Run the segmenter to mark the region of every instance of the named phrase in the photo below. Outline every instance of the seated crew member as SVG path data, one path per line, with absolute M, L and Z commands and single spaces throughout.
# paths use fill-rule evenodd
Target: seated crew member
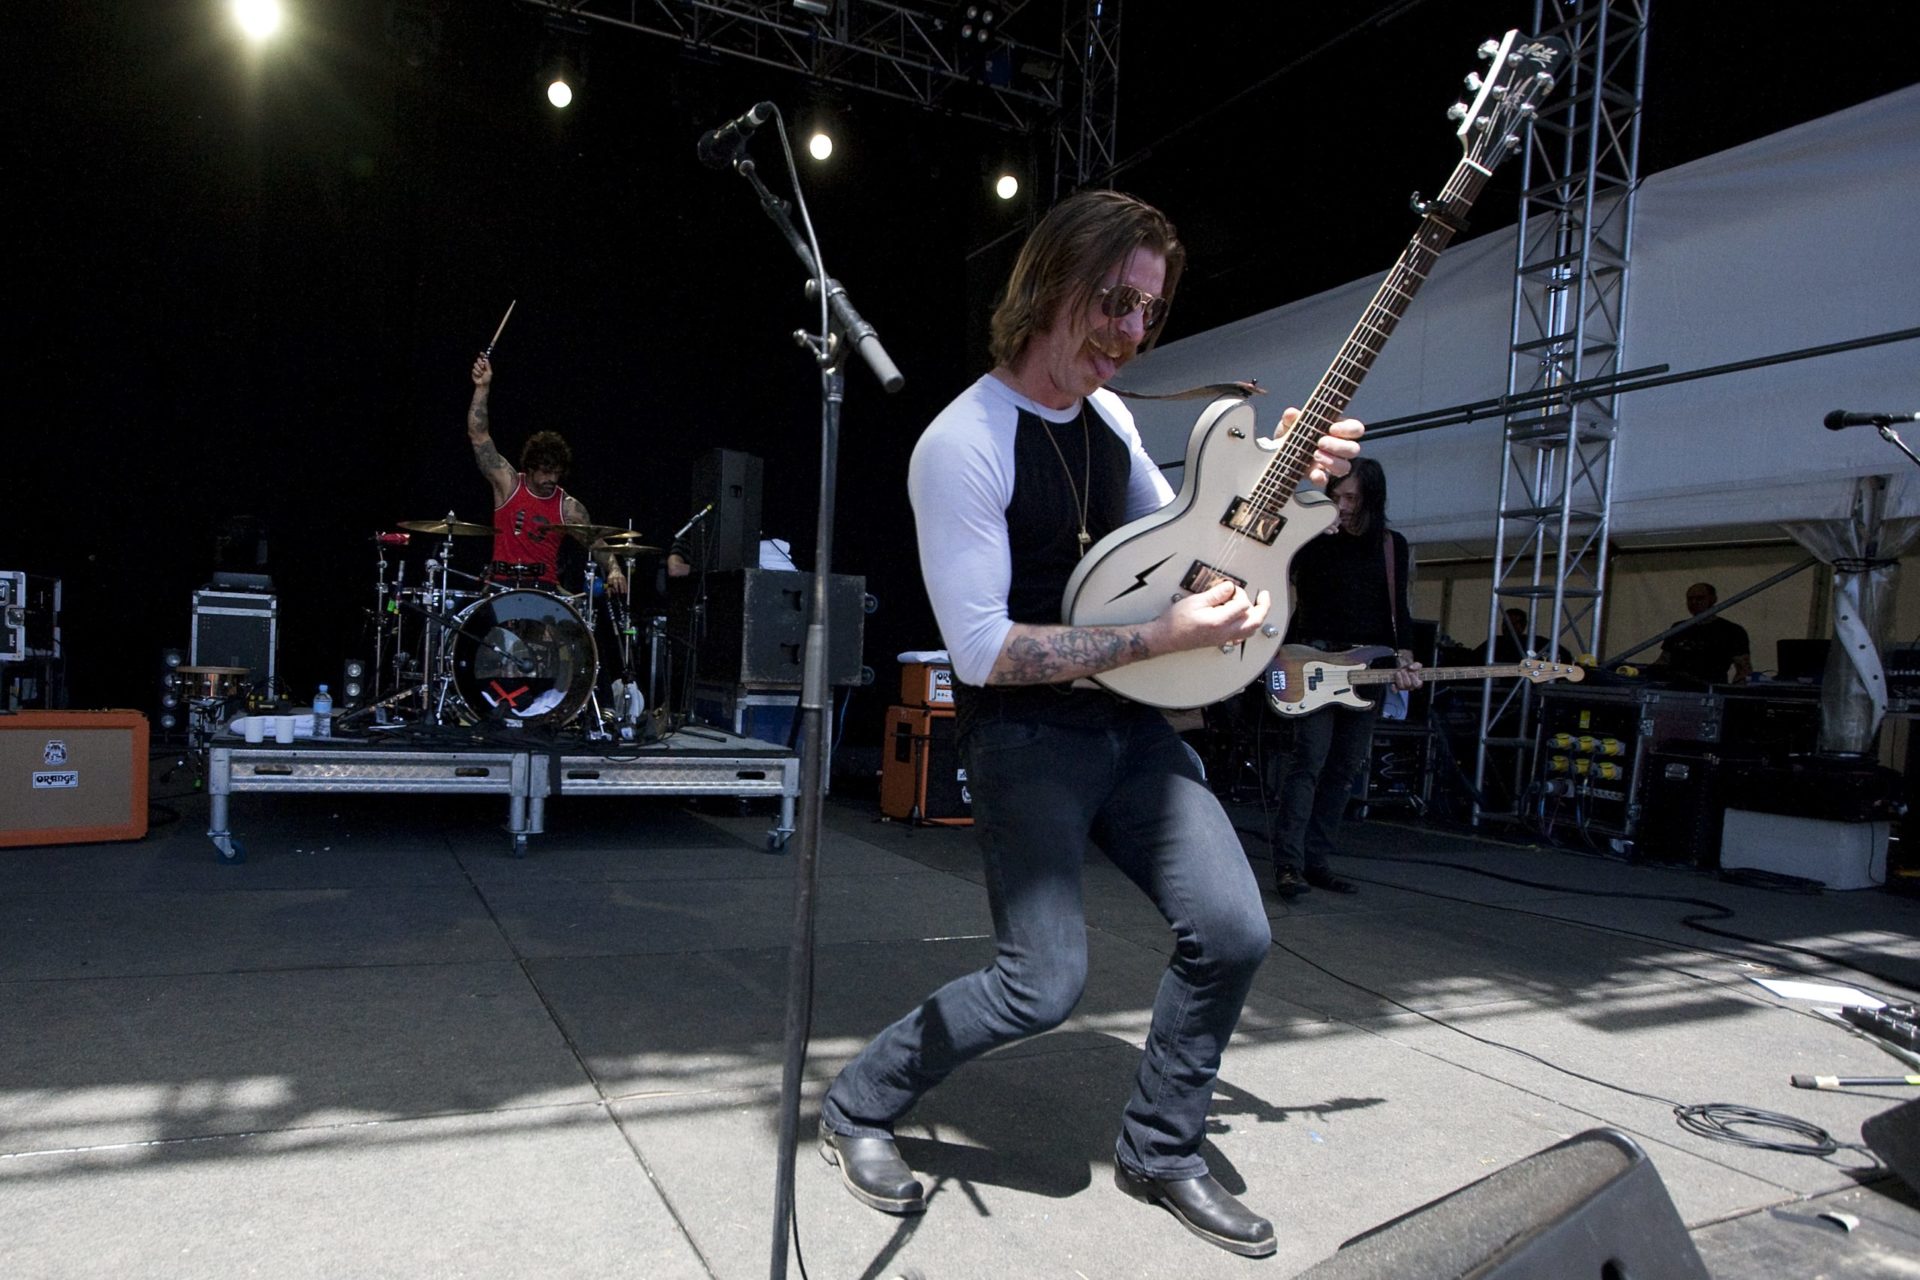
M 550 534 L 552 524 L 592 524 L 585 506 L 559 486 L 571 462 L 571 451 L 563 437 L 552 431 L 535 432 L 524 444 L 518 471 L 498 451 L 491 437 L 489 403 L 493 371 L 488 356 L 480 355 L 470 371 L 475 388 L 467 417 L 467 428 L 477 464 L 493 490 L 494 563 L 529 564 L 537 568 L 539 586 L 559 591 L 557 564 L 561 539 Z M 626 576 L 612 554 L 590 548 L 609 592 L 624 595 L 629 591 Z
M 1710 684 L 1747 682 L 1752 674 L 1749 637 L 1746 630 L 1723 615 L 1717 615 L 1667 639 L 1657 660 L 1671 671 Z M 1717 592 L 1712 584 L 1701 582 L 1689 586 L 1686 592 L 1686 603 L 1689 615 L 1697 617 L 1718 602 Z M 1728 680 L 1729 666 L 1733 677 Z

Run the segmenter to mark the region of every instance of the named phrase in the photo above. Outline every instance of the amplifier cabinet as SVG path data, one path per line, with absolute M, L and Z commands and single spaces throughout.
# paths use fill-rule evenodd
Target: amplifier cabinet
M 882 748 L 881 809 L 887 817 L 935 825 L 971 826 L 971 798 L 965 770 L 959 762 L 952 709 L 895 706 L 889 709 Z
M 147 832 L 149 727 L 146 718 L 136 711 L 26 711 L 0 717 L 0 847 L 141 839 Z
M 813 575 L 787 570 L 740 569 L 706 574 L 707 606 L 706 626 L 697 649 L 699 681 L 747 686 L 800 688 L 804 680 L 802 663 Z M 830 684 L 853 685 L 861 683 L 864 634 L 865 579 L 857 575 L 829 575 L 828 592 L 829 653 L 826 668 Z
M 193 593 L 193 614 L 189 665 L 243 668 L 249 671 L 249 681 L 257 687 L 276 690 L 278 635 L 277 597 L 267 594 L 202 588 Z
M 947 663 L 911 662 L 902 664 L 901 704 L 911 706 L 934 706 L 951 708 L 954 704 L 952 667 Z

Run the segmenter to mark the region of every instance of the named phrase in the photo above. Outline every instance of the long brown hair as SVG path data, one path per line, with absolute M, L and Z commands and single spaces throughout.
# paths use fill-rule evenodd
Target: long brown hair
M 1140 248 L 1159 253 L 1166 258 L 1165 298 L 1172 299 L 1184 267 L 1185 251 L 1171 222 L 1157 209 L 1134 197 L 1110 189 L 1079 192 L 1050 209 L 1025 242 L 991 322 L 991 353 L 997 365 L 1012 366 L 1024 352 L 1030 339 L 1053 323 L 1064 301 L 1072 313 L 1084 310 L 1099 285 L 1100 277 Z M 1146 334 L 1142 349 L 1151 348 L 1165 324 L 1164 318 Z

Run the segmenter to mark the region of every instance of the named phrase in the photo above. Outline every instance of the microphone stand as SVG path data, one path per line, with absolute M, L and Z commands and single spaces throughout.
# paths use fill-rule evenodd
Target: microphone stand
M 820 306 L 820 333 L 794 332 L 795 342 L 811 351 L 820 370 L 821 460 L 816 546 L 799 707 L 800 801 L 795 833 L 793 932 L 790 943 L 770 1280 L 786 1280 L 788 1240 L 792 1222 L 800 1090 L 811 1017 L 817 862 L 828 764 L 825 710 L 827 703 L 828 591 L 835 512 L 837 459 L 845 381 L 842 365 L 849 346 L 858 351 L 888 393 L 897 391 L 905 381 L 869 324 L 857 313 L 840 283 L 826 275 L 781 118 L 780 138 L 807 235 L 803 239 L 789 216 L 787 203 L 767 190 L 743 144 L 731 166 L 754 190 L 762 206 L 808 272 L 808 296 Z
M 1920 466 L 1920 455 L 1916 455 L 1915 451 L 1909 447 L 1889 423 L 1880 423 L 1875 425 L 1878 433 L 1884 440 L 1894 445 L 1912 461 L 1916 466 Z

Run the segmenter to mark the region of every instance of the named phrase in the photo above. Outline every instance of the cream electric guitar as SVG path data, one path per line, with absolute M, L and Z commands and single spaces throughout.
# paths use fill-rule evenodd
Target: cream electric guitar
M 1273 603 L 1263 632 L 1240 644 L 1160 655 L 1093 676 L 1103 686 L 1128 699 L 1163 708 L 1193 708 L 1223 700 L 1252 683 L 1272 659 L 1292 609 L 1287 570 L 1297 549 L 1333 523 L 1334 505 L 1320 490 L 1299 488 L 1311 467 L 1316 442 L 1339 417 L 1496 165 L 1520 145 L 1520 135 L 1568 54 L 1564 43 L 1509 33 L 1497 44 L 1489 40 L 1480 53 L 1491 60 L 1487 81 L 1467 77 L 1478 93 L 1471 106 L 1455 105 L 1465 155 L 1438 197 L 1413 202 L 1421 223 L 1284 439 L 1260 439 L 1254 411 L 1244 398 L 1217 399 L 1202 413 L 1189 438 L 1181 492 L 1158 512 L 1113 531 L 1093 546 L 1074 572 L 1063 595 L 1063 620 L 1074 626 L 1138 624 L 1150 620 L 1181 598 L 1229 579 L 1254 596 L 1267 590 Z
M 1395 671 L 1369 668 L 1369 662 L 1393 654 L 1390 648 L 1375 646 L 1330 653 L 1302 645 L 1283 645 L 1264 673 L 1264 690 L 1269 707 L 1283 716 L 1303 716 L 1335 703 L 1352 709 L 1369 710 L 1375 704 L 1360 695 L 1357 686 L 1391 684 Z M 1578 665 L 1551 663 L 1529 658 L 1513 664 L 1423 668 L 1419 673 L 1424 683 L 1474 679 L 1518 677 L 1539 684 L 1562 679 L 1578 683 L 1585 675 Z

